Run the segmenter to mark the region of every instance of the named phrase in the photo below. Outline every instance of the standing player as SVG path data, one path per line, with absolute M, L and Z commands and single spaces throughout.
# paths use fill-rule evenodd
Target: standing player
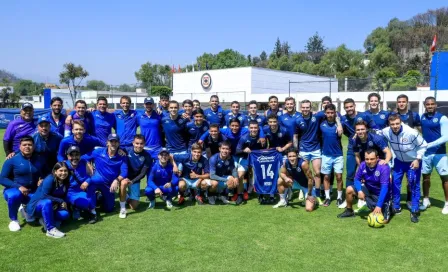
M 168 108 L 169 102 L 169 96 L 164 94 L 161 94 L 159 98 L 159 107 L 157 108 L 157 112 L 160 116 L 165 117 L 165 116 L 169 116 L 169 112 Z
M 193 110 L 196 110 L 201 108 L 201 104 L 200 104 L 199 100 L 195 99 L 194 101 L 193 99 Z
M 268 100 L 269 108 L 269 109 L 265 111 L 265 116 L 267 117 L 272 114 L 274 114 L 278 116 L 278 117 L 282 115 L 283 113 L 283 109 L 281 108 L 279 108 L 278 97 L 276 96 L 270 96 Z
M 368 95 L 369 109 L 364 113 L 368 114 L 375 123 L 377 129 L 382 129 L 388 126 L 388 120 L 387 122 L 390 113 L 388 111 L 382 110 L 381 110 L 380 106 L 381 100 L 381 96 L 376 93 L 372 93 Z
M 239 120 L 242 127 L 248 127 L 248 121 L 247 116 L 241 113 L 240 112 L 240 104 L 238 101 L 234 101 L 232 102 L 231 103 L 231 109 L 225 117 L 225 127 L 230 127 L 230 121 L 235 118 Z
M 280 171 L 280 176 L 278 180 L 277 186 L 280 197 L 280 201 L 272 208 L 286 207 L 288 204 L 285 191 L 289 188 L 295 188 L 299 189 L 305 193 L 306 199 L 306 211 L 310 212 L 314 210 L 316 204 L 315 201 L 315 191 L 313 187 L 313 177 L 311 172 L 309 168 L 309 163 L 298 156 L 298 150 L 295 148 L 289 148 L 286 152 L 288 157 Z
M 94 131 L 93 136 L 96 136 L 101 142 L 103 147 L 106 146 L 107 138 L 112 132 L 112 128 L 116 128 L 116 119 L 113 113 L 110 113 L 107 111 L 108 107 L 108 101 L 106 97 L 100 96 L 97 100 L 96 110 L 91 113 L 95 130 Z
M 31 136 L 35 132 L 36 126 L 34 118 L 34 109 L 32 104 L 27 102 L 21 105 L 20 117 L 9 122 L 4 135 L 3 144 L 6 157 L 11 153 L 19 149 L 20 143 L 22 138 L 26 136 Z
M 213 124 L 218 124 L 222 128 L 225 124 L 225 119 L 226 113 L 219 105 L 219 99 L 217 95 L 212 95 L 210 98 L 210 108 L 207 108 L 204 112 L 206 119 L 210 125 Z
M 33 135 L 34 145 L 34 152 L 39 155 L 40 155 L 47 160 L 46 163 L 51 170 L 57 161 L 57 157 L 58 151 L 62 138 L 62 137 L 59 133 L 51 131 L 51 126 L 49 120 L 45 117 L 41 117 L 38 122 L 38 126 L 37 132 Z
M 193 119 L 193 103 L 191 100 L 187 99 L 182 102 L 182 107 L 183 107 L 180 111 L 179 109 L 179 114 L 181 114 L 184 119 L 189 119 L 187 120 L 192 121 Z
M 218 124 L 211 124 L 209 128 L 209 134 L 203 141 L 199 140 L 198 142 L 202 143 L 203 147 L 207 154 L 207 158 L 211 158 L 212 155 L 219 153 L 219 151 L 220 143 L 227 140 L 227 137 L 223 135 L 220 131 L 219 126 Z
M 377 153 L 380 160 L 379 164 L 389 164 L 392 158 L 392 154 L 388 146 L 387 140 L 382 136 L 378 134 L 371 132 L 367 131 L 367 123 L 364 121 L 358 121 L 355 125 L 356 135 L 354 139 L 352 138 L 348 140 L 352 142 L 353 150 L 356 157 L 356 161 L 358 166 L 365 160 L 364 156 L 364 152 L 368 149 L 376 149 Z
M 90 154 L 95 148 L 101 146 L 101 143 L 98 138 L 89 135 L 85 133 L 85 129 L 84 124 L 81 120 L 74 120 L 73 123 L 72 135 L 68 137 L 62 139 L 59 148 L 58 154 L 57 158 L 59 162 L 67 159 L 66 155 L 66 151 L 71 145 L 79 146 L 81 154 L 82 155 L 86 154 Z
M 285 105 L 286 111 L 279 118 L 279 124 L 287 130 L 289 135 L 293 142 L 293 147 L 298 147 L 298 131 L 304 132 L 306 128 L 305 122 L 299 113 L 295 109 L 295 100 L 292 96 L 285 99 Z
M 419 114 L 408 109 L 409 100 L 407 95 L 402 94 L 397 97 L 397 112 L 400 116 L 400 118 L 404 124 L 405 124 L 412 128 L 417 129 L 421 132 L 421 123 Z
M 187 148 L 188 138 L 185 131 L 186 129 L 187 120 L 183 119 L 178 113 L 179 105 L 177 101 L 169 101 L 169 115 L 162 118 L 162 124 L 163 130 L 165 134 L 166 140 L 166 147 L 170 153 L 174 154 L 187 154 Z
M 272 113 L 267 117 L 268 121 L 268 126 L 263 127 L 263 132 L 268 140 L 268 144 L 269 148 L 275 148 L 278 152 L 283 153 L 292 146 L 292 140 L 289 134 L 285 128 L 279 126 L 278 122 L 278 118 L 276 114 Z M 284 154 L 284 160 L 286 160 L 286 154 Z
M 153 98 L 145 98 L 144 103 L 145 108 L 145 112 L 138 115 L 138 124 L 140 127 L 141 133 L 144 137 L 145 141 L 145 148 L 150 154 L 155 161 L 162 147 L 162 136 L 161 129 L 162 131 L 161 119 L 160 115 L 153 109 L 154 102 Z
M 445 197 L 445 204 L 441 214 L 448 214 L 448 161 L 445 142 L 448 142 L 448 118 L 444 115 L 437 111 L 437 103 L 435 97 L 427 97 L 424 103 L 426 111 L 422 116 L 421 120 L 421 124 L 423 139 L 428 143 L 428 147 L 422 161 L 423 185 L 423 194 L 424 198 L 419 210 L 425 210 L 430 206 L 429 195 L 431 173 L 432 173 L 434 166 L 441 179 Z
M 320 132 L 322 136 L 322 162 L 321 171 L 324 175 L 324 180 L 325 200 L 322 206 L 329 206 L 331 202 L 330 193 L 330 176 L 333 169 L 334 171 L 337 182 L 337 206 L 342 205 L 342 191 L 343 185 L 342 181 L 343 165 L 343 154 L 341 141 L 342 131 L 337 129 L 336 110 L 335 106 L 332 104 L 325 105 L 326 120 L 322 121 L 320 125 Z
M 377 152 L 375 149 L 368 149 L 365 153 L 365 161 L 362 162 L 356 174 L 354 185 L 347 187 L 346 194 L 347 207 L 344 212 L 338 215 L 338 218 L 354 217 L 355 213 L 353 210 L 353 201 L 355 194 L 359 199 L 363 199 L 366 203 L 368 208 L 376 214 L 383 214 L 385 223 L 389 222 L 391 214 L 391 205 L 389 188 L 390 180 L 390 167 L 386 164 L 380 164 Z
M 419 209 L 420 187 L 421 165 L 420 163 L 427 149 L 427 143 L 418 132 L 402 122 L 398 114 L 391 114 L 388 119 L 389 123 L 389 127 L 387 127 L 382 130 L 383 134 L 389 142 L 392 149 L 397 157 L 394 159 L 393 180 L 393 185 L 392 189 L 394 209 L 395 214 L 401 214 L 400 200 L 401 185 L 404 174 L 406 173 L 412 196 L 411 211 L 411 222 L 416 223 L 419 221 Z
M 45 116 L 49 121 L 51 125 L 51 130 L 58 133 L 62 136 L 64 136 L 64 130 L 66 117 L 65 115 L 61 113 L 63 106 L 63 100 L 59 97 L 53 97 L 50 102 L 51 112 L 45 115 Z
M 78 120 L 83 121 L 85 128 L 85 132 L 90 135 L 94 135 L 95 133 L 95 128 L 93 124 L 93 117 L 87 111 L 87 105 L 85 101 L 83 100 L 77 100 L 75 103 L 75 111 L 71 111 L 69 115 L 66 119 L 65 122 L 65 130 L 63 136 L 66 137 L 70 136 L 72 132 L 73 126 L 73 121 Z
M 120 99 L 120 105 L 122 108 L 122 110 L 115 110 L 114 114 L 116 118 L 116 133 L 120 139 L 121 147 L 132 147 L 132 142 L 138 126 L 138 120 L 136 111 L 130 109 L 131 102 L 131 98 L 128 96 L 122 96 Z
M 257 110 L 257 102 L 254 100 L 253 100 L 249 102 L 248 107 L 248 115 L 247 117 L 249 122 L 252 121 L 256 121 L 259 125 L 260 128 L 263 128 L 264 125 L 266 125 L 266 118 L 267 117 L 258 115 Z
M 194 116 L 194 121 L 187 123 L 186 128 L 187 133 L 189 140 L 188 145 L 189 150 L 193 144 L 198 142 L 203 133 L 204 133 L 209 129 L 209 125 L 207 121 L 204 120 L 204 112 L 201 108 L 197 110 L 193 111 L 192 115 Z

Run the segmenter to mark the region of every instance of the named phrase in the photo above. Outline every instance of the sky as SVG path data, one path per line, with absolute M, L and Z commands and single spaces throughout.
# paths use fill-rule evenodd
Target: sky
M 2 29 L 0 48 L 0 67 L 21 77 L 43 82 L 57 83 L 63 64 L 69 62 L 82 65 L 90 74 L 89 79 L 102 80 L 109 84 L 136 83 L 134 73 L 146 62 L 184 66 L 195 62 L 196 58 L 206 52 L 215 54 L 227 48 L 234 49 L 245 55 L 258 56 L 264 49 L 269 55 L 278 36 L 281 41 L 288 41 L 293 51 L 302 51 L 309 37 L 317 31 L 323 38 L 327 48 L 334 48 L 344 43 L 351 49 L 363 49 L 363 43 L 368 34 L 377 27 L 384 26 L 394 17 L 404 21 L 417 14 L 446 5 L 446 0 L 418 1 L 413 0 L 339 1 L 329 0 L 297 1 L 248 1 L 240 0 L 212 1 L 179 0 L 163 1 L 141 1 L 137 0 L 121 1 L 86 0 L 68 1 L 1 1 L 0 25 Z

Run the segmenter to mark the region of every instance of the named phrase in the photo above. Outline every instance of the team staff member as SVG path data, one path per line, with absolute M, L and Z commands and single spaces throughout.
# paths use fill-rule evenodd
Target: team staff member
M 140 127 L 141 133 L 144 137 L 145 141 L 145 148 L 150 154 L 153 159 L 156 160 L 159 152 L 162 147 L 162 133 L 161 116 L 153 109 L 154 105 L 154 101 L 153 98 L 145 98 L 144 103 L 145 108 L 145 112 L 138 116 L 138 124 Z
M 70 175 L 66 162 L 57 162 L 54 166 L 51 174 L 46 177 L 39 186 L 35 193 L 31 197 L 26 209 L 27 214 L 32 217 L 38 217 L 40 223 L 46 232 L 46 236 L 54 238 L 62 238 L 66 234 L 58 230 L 56 226 L 60 225 L 61 222 L 67 220 L 70 216 L 67 210 L 67 205 L 64 200 L 70 185 Z
M 51 112 L 43 116 L 48 119 L 51 125 L 51 130 L 58 133 L 62 136 L 64 135 L 65 123 L 66 119 L 66 115 L 62 114 L 63 102 L 63 100 L 59 97 L 53 97 L 50 102 Z
M 266 125 L 266 117 L 263 115 L 258 115 L 257 110 L 258 109 L 257 102 L 254 100 L 253 100 L 249 102 L 248 107 L 248 113 L 247 118 L 249 122 L 252 121 L 256 121 L 259 125 L 260 128 L 263 128 L 264 125 Z
M 354 153 L 355 153 L 357 165 L 359 166 L 361 162 L 365 160 L 364 154 L 367 149 L 375 149 L 377 152 L 380 159 L 380 164 L 389 164 L 392 158 L 392 154 L 388 146 L 387 140 L 384 137 L 372 132 L 367 131 L 367 123 L 364 121 L 358 121 L 355 126 L 356 131 L 356 135 L 355 139 L 349 139 L 352 143 Z
M 432 173 L 434 166 L 441 179 L 445 197 L 445 204 L 441 214 L 448 214 L 448 161 L 445 142 L 448 142 L 448 118 L 444 115 L 437 111 L 437 103 L 435 97 L 427 97 L 424 103 L 426 111 L 422 116 L 421 120 L 421 124 L 423 139 L 429 144 L 422 161 L 423 185 L 423 194 L 424 198 L 419 210 L 425 210 L 430 206 L 429 195 L 431 173 Z
M 239 120 L 242 127 L 248 127 L 248 121 L 247 116 L 241 113 L 240 112 L 240 104 L 238 101 L 235 101 L 231 102 L 231 108 L 229 112 L 225 116 L 225 127 L 230 127 L 230 123 L 232 119 L 236 119 L 235 118 Z
M 119 138 L 117 134 L 111 134 L 108 138 L 107 147 L 103 147 L 96 149 L 90 154 L 83 155 L 82 158 L 90 162 L 95 162 L 95 170 L 90 180 L 88 180 L 88 195 L 92 200 L 96 208 L 96 191 L 100 191 L 103 197 L 104 211 L 107 213 L 114 211 L 115 201 L 115 192 L 119 187 L 120 183 L 126 183 L 130 182 L 127 178 L 128 174 L 127 157 L 119 154 L 118 151 L 120 144 Z M 125 205 L 126 195 L 126 191 L 120 191 L 120 209 L 119 218 L 126 218 L 126 209 Z
M 163 130 L 165 134 L 166 140 L 166 147 L 170 153 L 177 154 L 187 154 L 187 148 L 188 138 L 186 132 L 186 125 L 188 120 L 184 119 L 181 115 L 178 114 L 179 104 L 177 101 L 170 101 L 168 106 L 169 110 L 169 115 L 162 118 L 162 124 Z
M 21 105 L 20 117 L 9 122 L 4 135 L 3 143 L 5 154 L 6 156 L 15 151 L 19 149 L 20 143 L 22 138 L 26 136 L 31 136 L 35 132 L 36 128 L 34 117 L 34 109 L 32 104 L 27 102 Z
M 95 128 L 93 122 L 93 118 L 91 114 L 87 111 L 87 103 L 83 100 L 77 100 L 75 103 L 75 111 L 70 112 L 69 116 L 66 118 L 65 122 L 65 126 L 64 137 L 67 137 L 71 135 L 73 128 L 73 121 L 80 120 L 78 121 L 83 121 L 85 129 L 85 133 L 86 133 L 90 135 L 94 135 L 95 133 Z
M 122 109 L 114 111 L 114 113 L 116 120 L 116 132 L 120 140 L 121 147 L 132 147 L 132 143 L 134 135 L 135 135 L 137 130 L 138 124 L 137 111 L 130 109 L 131 102 L 131 98 L 128 96 L 122 96 L 120 99 L 120 105 Z
M 280 171 L 280 175 L 277 186 L 280 197 L 280 202 L 273 206 L 273 208 L 287 207 L 288 203 L 286 197 L 286 192 L 287 188 L 297 188 L 304 192 L 304 195 L 306 195 L 306 211 L 310 212 L 313 211 L 316 205 L 315 199 L 316 195 L 313 186 L 313 177 L 309 166 L 309 162 L 298 156 L 298 152 L 296 148 L 290 148 L 286 151 L 287 155 L 287 159 L 282 167 Z
M 210 98 L 210 108 L 205 109 L 204 113 L 207 121 L 210 125 L 212 124 L 216 124 L 220 126 L 218 127 L 222 127 L 225 125 L 225 121 L 226 111 L 221 108 L 219 104 L 219 97 L 216 95 L 212 95 Z
M 406 173 L 412 196 L 411 211 L 411 215 L 410 216 L 411 222 L 416 223 L 419 221 L 419 205 L 420 191 L 421 161 L 427 149 L 427 143 L 418 132 L 402 122 L 398 114 L 391 114 L 388 119 L 389 123 L 389 127 L 384 128 L 382 131 L 383 134 L 389 142 L 392 149 L 396 157 L 394 160 L 393 179 L 393 184 L 392 191 L 393 197 L 394 213 L 397 214 L 401 213 L 400 201 L 401 185 L 404 174 Z
M 219 126 L 218 124 L 211 124 L 209 128 L 209 135 L 202 141 L 199 139 L 198 143 L 201 142 L 203 146 L 203 148 L 206 152 L 207 154 L 207 158 L 211 158 L 212 155 L 219 153 L 219 149 L 220 143 L 227 140 L 227 137 L 223 135 L 220 131 Z
M 19 152 L 12 158 L 5 161 L 1 170 L 0 177 L 0 184 L 4 186 L 3 194 L 8 206 L 9 217 L 11 221 L 9 224 L 9 230 L 15 232 L 21 229 L 17 216 L 18 211 L 21 204 L 26 204 L 37 187 L 38 180 L 43 178 L 47 175 L 46 170 L 45 159 L 33 153 L 34 149 L 34 140 L 29 136 L 25 136 L 20 139 Z M 25 214 L 23 214 L 27 222 L 32 220 Z
M 380 106 L 381 100 L 381 96 L 376 93 L 372 93 L 368 95 L 369 110 L 368 110 L 364 113 L 368 114 L 375 123 L 377 129 L 382 129 L 388 126 L 388 117 L 390 113 L 388 111 L 382 110 L 381 110 Z
M 390 167 L 386 164 L 381 164 L 376 149 L 368 149 L 365 153 L 365 161 L 361 163 L 356 174 L 354 185 L 347 187 L 346 194 L 347 206 L 344 212 L 338 215 L 338 218 L 354 217 L 355 215 L 353 208 L 353 201 L 355 194 L 359 199 L 363 199 L 367 203 L 367 208 L 377 214 L 383 214 L 385 223 L 389 222 L 391 214 L 391 208 L 389 187 L 390 181 Z

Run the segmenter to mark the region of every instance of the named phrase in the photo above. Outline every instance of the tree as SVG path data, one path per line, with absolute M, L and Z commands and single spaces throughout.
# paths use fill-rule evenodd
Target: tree
M 281 41 L 280 41 L 279 37 L 278 37 L 275 44 L 274 51 L 276 57 L 279 58 L 280 58 L 283 52 L 282 47 Z
M 266 61 L 267 59 L 267 53 L 265 51 L 262 51 L 261 55 L 260 53 L 260 57 L 261 61 Z
M 386 28 L 378 27 L 369 34 L 364 43 L 365 48 L 368 53 L 372 53 L 375 49 L 376 47 L 381 46 L 385 46 L 389 47 L 390 45 L 390 40 L 389 33 Z
M 166 86 L 153 86 L 152 89 L 147 93 L 151 96 L 159 96 L 163 94 L 170 96 L 172 92 L 172 89 Z
M 134 92 L 135 90 L 136 89 L 127 84 L 123 84 L 119 86 L 119 90 L 125 92 Z
M 2 78 L 2 83 L 3 87 L 1 88 L 0 89 L 0 97 L 1 103 L 0 107 L 4 108 L 5 107 L 10 106 L 14 107 L 18 107 L 18 105 L 14 105 L 14 104 L 19 102 L 20 98 L 20 95 L 15 92 L 11 92 L 12 89 L 11 89 L 10 85 L 11 83 L 9 79 L 5 77 L 6 78 Z
M 97 91 L 101 90 L 105 90 L 105 91 L 109 90 L 109 86 L 103 81 L 99 80 L 89 80 L 87 83 L 87 89 L 93 90 L 97 90 Z
M 335 49 L 327 51 L 327 53 L 322 57 L 321 62 L 317 65 L 316 69 L 318 75 L 327 76 L 332 76 L 337 75 L 338 77 L 343 75 L 348 71 L 353 71 L 357 70 L 362 71 L 364 70 L 364 63 L 363 65 L 364 56 L 361 51 L 357 50 L 351 50 L 347 48 L 345 44 L 343 44 Z
M 381 70 L 374 76 L 372 84 L 374 89 L 380 91 L 387 91 L 389 90 L 391 85 L 395 82 L 397 75 L 395 71 L 391 68 L 389 67 Z
M 282 56 L 286 56 L 289 57 L 290 51 L 290 46 L 288 42 L 283 42 L 281 48 Z
M 14 85 L 14 92 L 15 92 L 19 95 L 42 95 L 45 85 L 42 83 L 33 82 L 32 80 L 18 80 Z
M 398 63 L 398 58 L 396 54 L 388 47 L 384 45 L 379 45 L 381 46 L 376 47 L 374 51 L 369 56 L 370 61 L 369 65 L 369 69 L 373 71 L 378 71 L 384 68 L 389 67 L 397 67 Z
M 208 64 L 209 69 L 215 68 L 214 67 L 214 65 L 216 61 L 216 57 L 214 54 L 208 53 L 202 53 L 204 54 L 198 57 L 197 56 L 198 69 L 200 66 L 200 70 L 205 70 L 206 68 L 206 64 Z
M 305 47 L 306 52 L 307 52 L 310 59 L 310 60 L 316 64 L 319 63 L 322 57 L 325 53 L 326 52 L 326 48 L 324 45 L 323 38 L 316 32 L 313 36 L 309 38 L 307 43 Z
M 250 54 L 247 56 L 247 60 L 250 66 L 251 64 L 252 66 L 252 58 Z
M 149 90 L 154 86 L 171 86 L 171 76 L 170 67 L 167 65 L 152 64 L 149 62 L 146 63 L 142 64 L 139 70 L 135 72 L 135 76 L 137 81 L 141 82 L 142 87 Z
M 76 100 L 78 96 L 78 89 L 83 79 L 87 77 L 90 74 L 80 65 L 76 66 L 75 64 L 71 63 L 67 63 L 63 65 L 64 69 L 59 75 L 60 83 L 66 84 L 68 87 L 73 104 L 74 106 Z
M 252 66 L 254 66 L 258 67 L 261 61 L 261 59 L 259 57 L 255 56 L 254 58 L 253 56 L 252 62 Z
M 250 64 L 244 55 L 238 52 L 231 49 L 224 49 L 226 50 L 220 52 L 216 55 L 214 64 L 213 65 L 213 69 L 221 69 L 239 67 L 245 67 L 250 65 Z

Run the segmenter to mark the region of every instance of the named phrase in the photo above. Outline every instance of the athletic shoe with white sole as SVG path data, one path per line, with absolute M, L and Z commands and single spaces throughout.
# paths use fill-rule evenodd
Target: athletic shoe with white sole
M 208 200 L 209 205 L 215 205 L 216 203 L 216 196 L 210 196 L 209 195 Z
M 358 199 L 357 205 L 358 209 L 359 209 L 366 205 L 366 201 L 361 199 Z
M 283 200 L 280 200 L 277 204 L 273 206 L 274 209 L 278 208 L 287 207 L 287 203 L 286 200 L 282 199 Z
M 150 199 L 149 204 L 147 209 L 154 209 L 155 205 L 155 200 L 151 200 Z
M 343 200 L 340 198 L 338 198 L 336 202 L 336 206 L 338 206 L 338 207 L 343 204 Z
M 289 201 L 291 201 L 293 194 L 292 188 L 288 188 L 287 191 L 286 195 L 286 199 Z
M 365 205 L 361 207 L 355 210 L 354 209 L 355 214 L 356 214 L 366 211 L 366 212 L 371 210 L 366 206 L 368 205 Z
M 430 207 L 431 205 L 430 201 L 429 200 L 429 199 L 424 198 L 422 203 L 419 207 L 420 212 L 421 211 L 424 211 Z
M 12 221 L 9 224 L 9 229 L 11 232 L 15 232 L 20 231 L 21 228 L 19 222 L 16 220 Z
M 66 234 L 60 231 L 55 227 L 50 230 L 49 229 L 46 233 L 46 236 L 54 238 L 63 238 L 65 235 Z
M 304 191 L 300 190 L 298 199 L 299 201 L 303 201 L 305 199 L 304 196 L 303 192 Z
M 448 203 L 445 203 L 444 208 L 442 210 L 442 214 L 447 215 L 448 213 Z
M 166 208 L 168 209 L 172 209 L 173 207 L 173 205 L 171 201 L 169 200 L 167 200 L 166 203 Z
M 27 211 L 26 213 L 25 207 L 21 204 L 19 208 L 19 213 L 20 211 L 21 215 L 28 223 L 36 221 L 35 220 L 35 218 L 31 216 L 28 216 Z
M 223 203 L 224 204 L 229 204 L 230 202 L 227 198 L 226 196 L 220 196 L 219 198 Z
M 339 205 L 338 204 L 338 208 L 342 209 L 346 208 L 347 204 L 345 199 L 344 202 Z
M 124 219 L 126 218 L 127 214 L 127 213 L 126 209 L 120 209 L 119 218 Z

